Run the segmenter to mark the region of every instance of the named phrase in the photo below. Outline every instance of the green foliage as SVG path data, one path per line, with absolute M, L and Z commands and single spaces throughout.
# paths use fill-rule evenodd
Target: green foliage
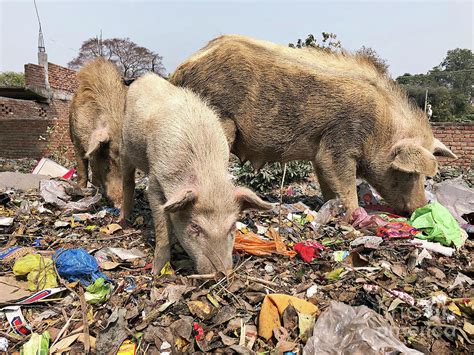
M 239 163 L 234 164 L 232 171 L 237 180 L 238 183 L 249 187 L 256 191 L 267 192 L 280 185 L 283 174 L 283 164 L 278 163 L 268 164 L 263 167 L 259 172 L 255 172 L 250 163 L 248 162 L 243 165 Z M 312 171 L 312 167 L 311 163 L 299 161 L 287 163 L 285 184 L 304 180 L 309 177 Z
M 405 88 L 410 99 L 422 109 L 424 109 L 425 101 L 425 93 L 428 89 L 428 101 L 432 106 L 433 115 L 431 121 L 474 120 L 474 111 L 471 102 L 473 93 L 474 77 L 474 56 L 471 50 L 458 48 L 453 50 L 449 50 L 446 56 L 441 63 L 426 74 L 420 74 L 412 75 L 407 73 L 395 79 L 401 86 Z
M 318 39 L 312 34 L 309 34 L 305 40 L 298 39 L 296 43 L 297 44 L 289 43 L 289 47 L 294 48 L 301 48 L 308 47 L 326 50 L 329 51 L 336 51 L 341 49 L 341 42 L 337 39 L 337 35 L 330 33 L 326 32 L 322 32 L 322 38 L 318 43 Z
M 17 72 L 4 72 L 0 73 L 0 87 L 24 87 L 25 85 L 25 77 L 23 73 Z

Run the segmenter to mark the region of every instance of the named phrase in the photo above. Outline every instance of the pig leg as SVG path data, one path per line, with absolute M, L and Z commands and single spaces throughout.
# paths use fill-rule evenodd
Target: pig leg
M 78 157 L 77 160 L 77 168 L 78 182 L 81 187 L 85 188 L 87 187 L 88 177 L 88 171 L 89 163 L 88 159 Z
M 224 118 L 220 120 L 221 125 L 224 131 L 229 147 L 229 149 L 231 149 L 236 137 L 237 128 L 236 127 L 235 123 L 232 119 L 226 118 Z
M 155 249 L 152 267 L 152 274 L 157 275 L 168 261 L 170 261 L 170 239 L 168 223 L 168 219 L 163 209 L 164 197 L 159 186 L 150 180 L 149 191 L 149 202 L 152 213 L 155 233 Z
M 325 201 L 327 201 L 336 198 L 336 194 L 334 192 L 331 188 L 329 184 L 325 179 L 322 173 L 319 169 L 315 169 L 315 170 L 320 188 Z
M 318 153 L 315 160 L 315 164 L 317 167 L 317 173 L 323 193 L 332 198 L 336 197 L 340 199 L 342 203 L 347 209 L 347 214 L 349 217 L 358 206 L 356 183 L 356 161 L 350 158 L 342 156 L 335 157 L 330 153 Z M 327 199 L 326 195 L 323 196 Z
M 126 160 L 128 159 L 122 159 L 122 176 L 123 202 L 121 212 L 120 220 L 125 224 L 126 219 L 130 217 L 132 211 L 135 187 L 135 167 Z

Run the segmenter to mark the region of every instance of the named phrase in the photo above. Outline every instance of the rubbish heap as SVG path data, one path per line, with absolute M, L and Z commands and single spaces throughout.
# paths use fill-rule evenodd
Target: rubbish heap
M 427 353 L 474 353 L 473 233 L 473 192 L 459 180 L 449 180 L 429 186 L 432 202 L 405 218 L 384 211 L 376 194 L 365 182 L 359 186 L 361 207 L 347 217 L 336 199 L 321 206 L 308 206 L 301 202 L 285 203 L 266 213 L 248 213 L 237 224 L 234 270 L 227 275 L 194 275 L 190 259 L 177 244 L 173 250 L 172 264 L 167 264 L 156 279 L 151 274 L 153 243 L 151 214 L 146 199 L 146 179 L 139 180 L 133 226 L 122 228 L 118 223 L 119 210 L 111 208 L 94 188 L 82 189 L 72 181 L 58 178 L 41 180 L 37 189 L 23 190 L 11 188 L 0 191 L 0 352 L 29 354 L 66 353 L 169 354 L 179 352 L 206 352 L 312 354 L 346 353 L 387 354 L 396 351 L 412 354 Z M 459 192 L 464 198 L 454 197 Z

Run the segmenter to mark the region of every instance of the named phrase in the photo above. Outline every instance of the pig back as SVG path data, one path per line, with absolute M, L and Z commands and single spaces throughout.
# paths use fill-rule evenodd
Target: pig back
M 360 150 L 370 136 L 391 128 L 392 123 L 386 116 L 388 102 L 386 97 L 392 89 L 380 76 L 372 65 L 354 57 L 332 54 L 313 49 L 294 49 L 240 36 L 224 36 L 210 42 L 208 46 L 180 65 L 170 79 L 172 83 L 190 88 L 207 99 L 211 106 L 215 107 L 221 118 L 234 120 L 238 133 L 231 150 L 241 158 L 264 162 L 273 161 L 287 161 L 295 159 L 313 159 L 323 137 L 332 142 L 337 141 L 347 149 Z
M 189 90 L 176 87 L 155 74 L 148 74 L 133 83 L 129 89 L 123 135 L 124 147 L 128 156 L 141 170 L 148 172 L 152 169 L 157 178 L 164 181 L 179 180 L 186 174 L 200 175 L 199 171 L 205 171 L 208 175 L 213 171 L 225 171 L 229 155 L 224 133 L 218 122 L 218 116 L 205 102 Z

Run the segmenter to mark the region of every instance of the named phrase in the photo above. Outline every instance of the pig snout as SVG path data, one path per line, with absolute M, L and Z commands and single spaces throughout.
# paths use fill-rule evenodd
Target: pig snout
M 203 255 L 195 260 L 195 265 L 196 269 L 199 274 L 209 274 L 222 272 L 224 274 L 232 269 L 233 265 L 231 252 L 229 255 L 222 256 L 212 252 L 207 254 L 211 255 Z
M 424 195 L 420 196 L 416 196 L 418 197 L 411 196 L 411 198 L 407 198 L 407 199 L 402 198 L 402 201 L 394 206 L 395 211 L 398 215 L 405 216 L 409 216 L 418 208 L 424 206 L 428 203 L 428 201 Z

